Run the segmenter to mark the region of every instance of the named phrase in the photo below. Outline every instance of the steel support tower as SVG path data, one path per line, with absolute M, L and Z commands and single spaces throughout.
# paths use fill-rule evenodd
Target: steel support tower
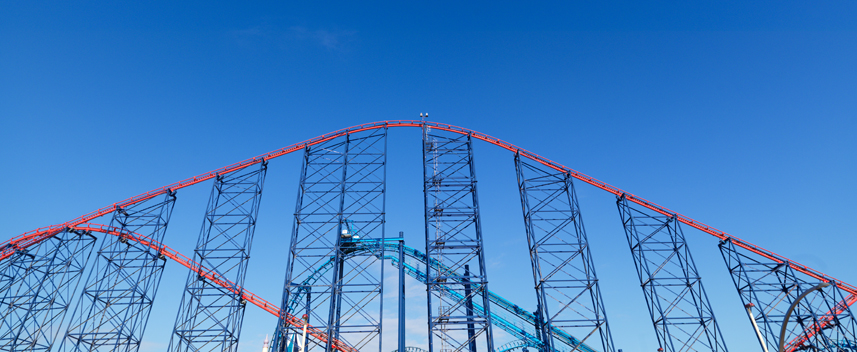
M 422 150 L 423 154 L 426 252 L 427 264 L 428 338 L 429 350 L 443 352 L 469 350 L 472 340 L 484 338 L 487 352 L 494 352 L 491 316 L 488 295 L 488 280 L 485 265 L 475 170 L 473 161 L 472 140 L 470 134 L 463 135 L 423 126 Z M 483 310 L 474 309 L 472 314 L 467 313 L 467 301 L 479 301 Z M 466 265 L 477 270 L 464 275 Z M 432 265 L 434 260 L 440 265 Z
M 745 250 L 728 239 L 720 242 L 720 249 L 742 301 L 751 312 L 762 335 L 763 342 L 769 351 L 777 351 L 783 322 L 788 309 L 802 293 L 813 288 L 822 282 L 794 269 L 794 265 L 787 260 L 771 256 L 765 257 Z M 787 322 L 784 351 L 840 351 L 842 343 L 851 344 L 857 341 L 857 325 L 850 306 L 857 299 L 841 288 L 836 281 L 830 281 L 830 286 L 811 292 L 799 302 Z
M 613 343 L 596 273 L 572 180 L 567 173 L 553 170 L 524 160 L 517 153 L 514 159 L 532 268 L 537 301 L 537 331 L 546 351 L 565 350 L 591 350 L 587 344 L 598 346 L 604 351 L 614 351 Z M 571 345 L 554 334 L 555 329 L 561 329 L 581 339 Z
M 384 352 L 381 347 L 384 260 L 399 269 L 399 352 L 428 352 L 405 345 L 404 274 L 427 285 L 429 352 L 502 352 L 508 351 L 573 352 L 615 352 L 572 178 L 614 195 L 657 338 L 665 351 L 723 351 L 727 352 L 681 227 L 695 228 L 720 240 L 720 250 L 733 281 L 763 348 L 771 352 L 854 350 L 857 343 L 857 325 L 850 306 L 857 302 L 857 287 L 495 137 L 453 125 L 415 120 L 391 120 L 364 124 L 338 130 L 133 196 L 61 223 L 38 228 L 0 242 L 0 351 L 80 352 L 84 351 L 139 352 L 167 258 L 190 270 L 171 337 L 170 352 L 236 352 L 247 302 L 279 318 L 271 350 L 297 352 L 288 346 L 319 352 Z M 488 290 L 472 141 L 479 140 L 515 154 L 517 177 L 538 305 L 534 313 Z M 304 150 L 303 160 L 281 307 L 243 288 L 268 160 Z M 392 127 L 421 128 L 426 253 L 385 238 L 387 128 Z M 163 241 L 173 210 L 176 190 L 210 181 L 214 184 L 194 255 L 184 256 Z M 493 344 L 492 325 L 506 338 L 517 340 L 498 347 Z M 93 233 L 105 235 L 97 241 Z
M 669 352 L 698 351 L 728 351 L 725 344 L 695 264 L 693 260 L 681 228 L 674 215 L 659 214 L 630 203 L 623 195 L 616 200 L 619 212 L 640 282 L 660 347 Z
M 381 262 L 385 232 L 386 166 L 387 128 L 373 130 L 348 133 L 344 136 L 306 147 L 299 188 L 283 298 L 283 307 L 272 345 L 273 351 L 283 351 L 292 336 L 301 337 L 302 327 L 288 321 L 288 315 L 300 316 L 306 315 L 308 323 L 325 332 L 332 340 L 339 340 L 360 351 L 381 350 L 383 267 Z M 333 350 L 331 342 L 321 346 L 310 343 L 305 350 Z M 320 271 L 318 267 L 331 269 Z
M 120 237 L 106 236 L 95 260 L 95 267 L 91 269 L 60 347 L 61 352 L 105 351 L 120 352 L 137 352 L 145 330 L 152 304 L 157 292 L 166 258 L 153 249 Z M 132 232 L 162 243 L 176 198 L 175 193 L 171 191 L 162 197 L 152 198 L 124 208 L 116 207 L 110 225 L 126 232 Z
M 402 232 L 400 232 L 398 243 L 398 283 L 399 289 L 398 296 L 398 318 L 397 351 L 404 351 L 406 348 L 406 308 L 405 304 L 406 296 L 405 270 L 404 241 L 404 237 Z
M 96 241 L 90 232 L 67 229 L 34 247 L 23 251 L 12 260 L 4 276 L 10 278 L 9 285 L 0 297 L 0 306 L 2 317 L 0 321 L 0 351 L 50 351 L 59 333 L 60 328 Z
M 188 276 L 170 344 L 169 351 L 181 352 L 190 351 L 197 352 L 208 351 L 233 352 L 237 351 L 246 302 L 241 297 L 251 249 L 268 162 L 262 161 L 258 166 L 223 175 L 218 175 L 214 183 L 196 248 L 194 252 L 194 259 L 204 271 L 216 273 L 219 277 L 230 281 L 228 289 L 203 277 L 192 271 Z

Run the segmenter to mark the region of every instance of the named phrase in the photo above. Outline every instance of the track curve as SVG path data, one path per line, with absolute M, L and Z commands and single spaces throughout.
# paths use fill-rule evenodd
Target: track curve
M 272 159 L 304 149 L 310 146 L 343 136 L 350 133 L 383 128 L 400 127 L 427 127 L 467 135 L 513 152 L 555 170 L 567 173 L 573 177 L 617 196 L 624 196 L 627 200 L 667 216 L 673 216 L 680 222 L 714 236 L 721 240 L 729 239 L 736 245 L 771 260 L 789 265 L 792 269 L 824 282 L 834 282 L 851 295 L 845 300 L 852 303 L 857 300 L 857 287 L 836 279 L 828 275 L 732 235 L 673 211 L 665 207 L 637 196 L 510 143 L 495 137 L 469 129 L 448 124 L 416 120 L 389 120 L 358 125 L 332 132 L 202 174 L 129 198 L 86 214 L 64 223 L 40 228 L 27 232 L 0 244 L 0 261 L 4 260 L 18 250 L 24 249 L 52 236 L 66 228 L 73 227 L 111 213 L 118 209 L 144 201 L 160 195 L 212 179 L 218 175 L 232 172 Z
M 240 295 L 246 301 L 275 316 L 279 316 L 280 307 L 222 277 L 217 273 L 204 267 L 190 258 L 173 249 L 146 236 L 119 228 L 97 223 L 83 223 L 67 229 L 102 233 L 135 242 L 154 250 L 159 254 L 176 262 L 201 276 L 231 292 Z M 504 352 L 527 347 L 531 347 L 538 351 L 540 347 L 532 342 L 522 341 L 514 341 L 501 347 L 497 352 Z M 328 339 L 326 333 L 309 325 L 306 333 L 321 343 L 326 343 Z M 586 351 L 593 350 L 559 329 L 553 332 L 561 335 L 570 341 L 572 345 L 576 345 Z M 343 352 L 359 352 L 342 341 L 334 341 L 334 349 Z M 425 255 L 409 247 L 408 258 L 426 261 Z M 297 327 L 302 327 L 302 319 L 288 314 L 287 318 L 290 324 Z M 395 245 L 384 245 L 388 251 L 393 251 Z M 493 300 L 503 299 L 489 291 L 489 295 L 495 296 Z M 416 347 L 409 347 L 406 351 L 412 349 L 426 352 Z M 390 256 L 390 260 L 397 262 L 397 258 Z M 440 263 L 434 263 L 436 267 Z
M 103 233 L 119 237 L 126 240 L 130 240 L 155 250 L 161 255 L 171 259 L 193 271 L 199 275 L 235 294 L 240 294 L 243 299 L 274 315 L 279 316 L 280 308 L 257 295 L 250 292 L 227 279 L 223 278 L 217 273 L 204 267 L 186 256 L 167 246 L 145 236 L 106 225 L 90 223 L 83 223 L 69 228 L 69 229 Z M 309 325 L 306 333 L 325 345 L 328 340 L 327 334 Z M 359 352 L 342 341 L 334 340 L 333 348 L 341 352 Z M 302 320 L 289 314 L 286 319 L 294 326 L 302 328 Z
M 426 283 L 426 273 L 417 268 L 418 264 L 429 266 L 440 272 L 449 272 L 453 270 L 439 261 L 429 258 L 423 253 L 412 247 L 404 245 L 403 250 L 406 262 L 400 264 L 397 255 L 385 253 L 397 253 L 399 245 L 372 241 L 365 242 L 357 240 L 352 255 L 363 252 L 377 253 L 379 249 L 382 254 L 377 258 L 388 260 L 395 266 L 404 264 L 406 273 L 410 276 L 424 284 Z M 496 308 L 502 309 L 523 320 L 535 329 L 536 318 L 532 313 L 521 308 L 517 305 L 503 298 L 491 290 L 487 290 L 488 299 L 495 308 L 491 308 L 492 323 L 503 330 L 521 340 L 519 341 L 527 346 L 539 346 L 539 338 L 533 333 L 526 331 L 520 326 L 497 314 Z M 552 326 L 551 331 L 558 340 L 569 347 L 571 351 L 590 352 L 597 352 L 593 348 L 561 329 Z M 333 257 L 326 262 L 318 266 L 315 272 L 307 277 L 299 286 L 309 286 L 315 284 L 321 273 L 328 271 L 334 262 Z M 461 300 L 465 299 L 443 285 L 446 294 Z M 484 312 L 484 307 L 477 303 L 473 303 L 474 309 L 480 312 Z M 298 297 L 291 302 L 299 302 L 305 293 L 298 292 Z M 287 307 L 287 311 L 295 311 L 295 305 Z M 411 259 L 417 262 L 411 264 Z M 503 352 L 499 348 L 496 352 Z

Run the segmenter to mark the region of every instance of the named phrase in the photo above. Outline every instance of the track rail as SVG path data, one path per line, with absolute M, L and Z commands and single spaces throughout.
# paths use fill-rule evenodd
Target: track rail
M 230 165 L 138 195 L 99 209 L 64 223 L 40 228 L 27 232 L 0 244 L 0 261 L 6 259 L 16 251 L 21 250 L 52 236 L 66 228 L 76 226 L 111 213 L 116 210 L 173 191 L 212 179 L 218 175 L 233 172 L 261 162 L 279 157 L 350 133 L 381 128 L 400 127 L 428 127 L 461 134 L 470 135 L 475 138 L 513 152 L 560 172 L 565 172 L 579 180 L 618 196 L 624 195 L 630 201 L 667 216 L 673 216 L 680 222 L 716 237 L 721 240 L 731 239 L 736 245 L 771 260 L 789 265 L 792 269 L 824 282 L 834 282 L 848 293 L 857 297 L 856 287 L 792 260 L 715 228 L 613 186 L 495 137 L 465 128 L 442 123 L 413 120 L 389 120 L 358 125 L 335 131 Z
M 838 302 L 832 309 L 819 317 L 818 321 L 805 329 L 803 334 L 800 334 L 784 346 L 785 352 L 793 352 L 797 350 L 806 342 L 822 330 L 827 328 L 836 322 L 834 319 L 840 314 L 844 312 L 848 307 L 857 302 L 857 296 L 851 294 L 842 301 Z
M 233 293 L 241 295 L 242 299 L 259 307 L 275 316 L 279 316 L 280 308 L 257 295 L 244 289 L 227 279 L 223 278 L 216 272 L 206 268 L 186 256 L 171 248 L 145 236 L 102 224 L 84 223 L 71 227 L 71 229 L 103 233 L 116 236 L 124 239 L 133 241 L 155 250 L 165 257 L 169 258 L 193 271 L 199 275 Z M 308 326 L 306 333 L 325 345 L 328 341 L 328 335 L 316 327 Z M 333 349 L 342 352 L 359 352 L 342 341 L 334 340 Z M 290 324 L 299 328 L 303 328 L 303 320 L 288 314 L 287 319 Z

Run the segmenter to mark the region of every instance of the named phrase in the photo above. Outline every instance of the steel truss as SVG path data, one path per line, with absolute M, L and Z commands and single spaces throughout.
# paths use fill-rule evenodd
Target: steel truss
M 660 347 L 669 352 L 692 351 L 728 351 L 725 344 L 706 293 L 685 239 L 683 232 L 675 217 L 658 214 L 629 202 L 623 195 L 617 199 L 618 208 L 634 262 Z
M 518 182 L 538 304 L 538 331 L 545 350 L 552 351 L 565 349 L 587 351 L 593 350 L 584 343 L 592 344 L 594 340 L 589 340 L 593 335 L 598 337 L 602 351 L 614 351 L 613 344 L 596 274 L 580 212 L 579 206 L 571 177 L 566 173 L 553 170 L 524 160 L 516 153 L 515 160 Z M 555 327 L 581 338 L 573 345 L 561 345 L 562 340 L 553 333 Z
M 157 292 L 166 259 L 154 249 L 120 237 L 105 236 L 95 261 L 95 267 L 91 269 L 60 347 L 61 352 L 103 351 L 124 352 L 135 352 L 139 350 L 141 340 L 144 333 L 153 301 Z M 162 198 L 154 198 L 123 208 L 116 207 L 110 226 L 141 235 L 162 243 L 176 198 L 174 192 L 169 192 Z
M 19 260 L 21 256 L 23 256 L 26 251 L 15 248 L 8 248 L 10 249 L 3 248 L 2 250 L 10 253 L 7 259 L 3 260 L 0 264 L 0 295 L 7 295 L 10 287 L 18 278 L 20 275 L 20 271 L 12 265 Z M 0 309 L 6 310 L 5 306 L 0 306 Z M 2 319 L 0 319 L 0 324 L 4 324 Z M 13 246 L 7 243 L 7 246 L 11 247 Z M 1 328 L 4 325 L 0 325 Z
M 237 351 L 246 302 L 242 298 L 243 290 L 267 167 L 267 162 L 261 162 L 257 168 L 249 168 L 233 173 L 217 176 L 213 186 L 199 238 L 193 257 L 203 271 L 215 273 L 221 278 L 229 281 L 230 290 L 195 272 L 189 273 L 168 351 L 212 351 L 233 352 Z
M 349 133 L 345 136 L 306 147 L 297 202 L 283 298 L 283 308 L 272 345 L 273 351 L 284 351 L 291 337 L 302 338 L 302 328 L 289 324 L 287 315 L 305 316 L 309 324 L 325 331 L 332 341 L 340 341 L 362 351 L 381 350 L 383 270 L 381 260 L 383 247 L 379 245 L 385 238 L 386 156 L 386 128 Z M 306 351 L 323 349 L 328 352 L 333 349 L 333 342 L 322 345 L 307 345 Z M 368 251 L 356 251 L 357 245 L 373 244 Z M 332 266 L 330 271 L 318 272 L 318 267 Z M 297 341 L 303 345 L 308 341 Z
M 16 256 L 9 259 L 11 263 L 6 269 L 6 276 L 10 279 L 1 299 L 2 319 L 0 323 L 0 351 L 50 351 L 57 336 L 82 274 L 97 239 L 87 231 L 65 230 L 32 248 L 23 250 Z
M 750 309 L 764 341 L 769 351 L 777 351 L 783 322 L 788 309 L 801 294 L 814 288 L 820 281 L 794 269 L 790 262 L 772 257 L 763 257 L 742 248 L 733 243 L 731 239 L 720 242 L 719 246 L 736 288 L 745 306 Z M 784 351 L 842 351 L 842 344 L 856 341 L 857 327 L 850 305 L 855 302 L 855 297 L 846 292 L 834 281 L 830 281 L 830 286 L 811 292 L 798 303 L 787 323 Z
M 429 351 L 457 351 L 473 349 L 471 341 L 484 338 L 488 352 L 494 352 L 491 316 L 487 290 L 488 279 L 485 265 L 471 135 L 462 135 L 423 127 L 423 150 L 426 253 L 429 261 L 440 263 L 439 267 L 426 266 L 428 306 Z M 483 310 L 467 309 L 473 304 L 473 300 L 479 300 Z M 472 271 L 465 270 L 465 266 L 476 269 Z M 436 347 L 436 337 L 440 342 Z

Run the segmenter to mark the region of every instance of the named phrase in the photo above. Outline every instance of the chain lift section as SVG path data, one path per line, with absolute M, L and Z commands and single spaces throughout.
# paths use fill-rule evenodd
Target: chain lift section
M 272 351 L 284 351 L 292 340 L 310 350 L 323 350 L 329 352 L 336 348 L 369 351 L 381 349 L 383 271 L 382 258 L 385 233 L 386 166 L 387 128 L 355 132 L 306 148 L 300 182 L 283 297 L 283 307 L 272 344 Z M 330 342 L 319 346 L 316 341 L 304 339 L 303 327 L 306 323 L 326 332 Z M 296 324 L 289 321 L 289 316 L 303 316 L 302 322 Z M 319 271 L 319 266 L 330 270 Z
M 572 180 L 567 173 L 557 171 L 523 160 L 517 152 L 514 157 L 518 183 L 538 305 L 537 315 L 538 331 L 545 350 L 595 351 L 588 345 L 598 345 L 602 351 L 614 351 L 613 343 L 588 242 Z M 565 340 L 551 332 L 555 329 L 563 330 L 580 338 L 571 345 L 561 345 Z
M 54 342 L 59 336 L 60 328 L 96 241 L 90 232 L 70 229 L 61 232 L 36 246 L 22 251 L 7 267 L 8 277 L 12 280 L 0 299 L 0 307 L 2 315 L 0 322 L 0 351 L 50 351 Z
M 263 162 L 254 167 L 217 177 L 213 185 L 199 238 L 194 253 L 194 259 L 204 271 L 216 273 L 218 277 L 226 279 L 232 287 L 228 289 L 198 273 L 190 272 L 185 287 L 168 350 L 177 352 L 192 351 L 203 352 L 208 351 L 237 352 L 246 301 L 242 299 L 242 289 L 247 272 L 251 249 L 268 162 Z
M 487 351 L 494 352 L 490 306 L 488 298 L 488 284 L 483 247 L 475 171 L 473 161 L 471 134 L 462 135 L 424 127 L 422 145 L 423 156 L 426 244 L 427 262 L 439 264 L 426 266 L 427 281 L 428 335 L 429 351 L 451 352 L 466 351 L 474 352 L 472 341 L 484 339 Z M 475 299 L 483 309 L 466 309 Z M 465 265 L 474 270 L 466 272 Z
M 788 261 L 780 262 L 759 256 L 734 244 L 730 238 L 720 242 L 719 247 L 741 299 L 748 311 L 748 317 L 754 320 L 760 331 L 760 343 L 764 343 L 769 351 L 778 351 L 782 325 L 789 308 L 801 294 L 816 287 L 821 281 L 794 269 Z M 835 281 L 829 281 L 829 286 L 812 291 L 798 303 L 788 320 L 783 351 L 840 351 L 841 344 L 856 341 L 857 327 L 850 305 L 854 303 L 855 297 L 845 290 Z
M 63 352 L 103 351 L 120 352 L 137 352 L 145 330 L 152 304 L 158 289 L 166 258 L 154 249 L 121 237 L 106 236 L 103 240 L 95 260 L 94 266 L 90 271 L 59 350 Z M 137 233 L 162 243 L 176 199 L 175 192 L 170 191 L 162 197 L 154 198 L 122 208 L 117 206 L 109 226 L 128 232 Z
M 631 203 L 621 195 L 617 200 L 618 209 L 635 266 L 660 347 L 669 352 L 703 351 L 726 352 L 727 349 L 695 264 L 693 260 L 682 230 L 674 216 L 666 216 L 649 210 Z

